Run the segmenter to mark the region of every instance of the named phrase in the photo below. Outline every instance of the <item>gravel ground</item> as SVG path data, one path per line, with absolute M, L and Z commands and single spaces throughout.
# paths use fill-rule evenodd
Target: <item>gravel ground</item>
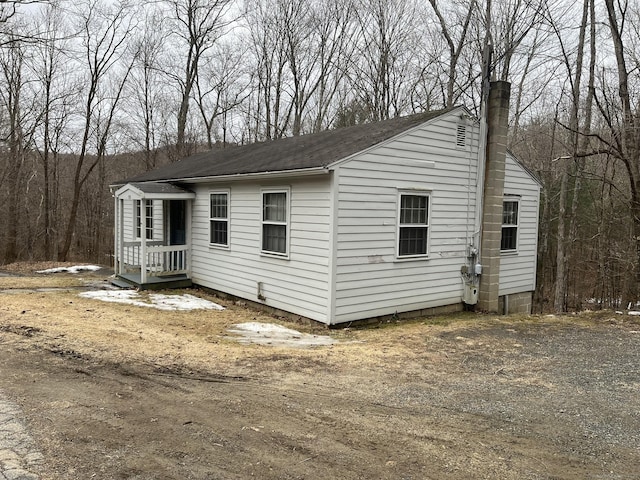
M 19 407 L 12 402 L 0 392 L 0 480 L 36 480 L 40 477 L 31 471 L 38 468 L 42 463 L 43 458 L 26 428 L 22 420 L 23 415 Z
M 587 474 L 585 478 L 627 479 L 640 477 L 640 331 L 627 328 L 582 326 L 578 325 L 516 325 L 506 329 L 502 325 L 495 328 L 449 332 L 441 334 L 438 338 L 454 347 L 455 353 L 451 357 L 458 369 L 445 371 L 447 388 L 442 388 L 442 381 L 432 383 L 420 382 L 402 385 L 380 395 L 378 401 L 402 408 L 428 405 L 498 421 L 496 432 L 502 431 L 519 438 L 548 439 L 549 445 L 559 455 L 598 465 L 601 472 Z M 631 471 L 637 468 L 637 474 L 615 473 L 631 459 Z M 496 357 L 495 345 L 503 345 L 503 354 Z M 556 435 L 549 435 L 549 425 L 555 426 Z M 548 478 L 533 474 L 532 478 Z

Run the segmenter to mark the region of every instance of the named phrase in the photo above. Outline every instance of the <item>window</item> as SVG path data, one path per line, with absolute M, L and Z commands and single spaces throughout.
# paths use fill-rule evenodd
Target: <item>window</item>
M 229 217 L 228 213 L 229 209 L 229 192 L 215 192 L 210 194 L 210 243 L 214 245 L 227 247 L 229 244 L 228 240 L 229 232 Z
M 405 257 L 426 256 L 428 252 L 427 246 L 428 242 L 429 214 L 429 195 L 425 193 L 417 194 L 409 194 L 401 193 L 399 205 L 398 240 L 398 257 Z
M 263 192 L 262 201 L 263 210 L 262 217 L 262 252 L 271 253 L 281 255 L 287 255 L 288 251 L 287 247 L 288 225 L 288 207 L 287 202 L 288 192 L 284 191 L 278 191 L 274 192 Z
M 517 246 L 518 217 L 519 205 L 519 200 L 505 200 L 503 203 L 502 226 L 501 243 L 501 251 L 509 251 L 516 250 Z
M 152 200 L 145 200 L 146 233 L 146 240 L 153 240 L 153 204 Z M 142 221 L 141 220 L 141 212 L 142 200 L 136 200 L 136 238 L 141 238 Z

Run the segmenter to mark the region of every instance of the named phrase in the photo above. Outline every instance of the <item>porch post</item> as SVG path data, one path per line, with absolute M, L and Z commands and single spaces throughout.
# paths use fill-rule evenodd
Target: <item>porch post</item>
M 118 209 L 119 213 L 118 226 L 118 233 L 119 242 L 118 247 L 119 251 L 118 258 L 118 274 L 120 275 L 124 274 L 124 266 L 125 248 L 124 243 L 125 235 L 124 222 L 125 210 L 125 206 L 124 199 L 120 198 L 118 200 Z
M 192 238 L 191 230 L 192 218 L 191 211 L 192 213 L 192 206 L 193 200 L 189 198 L 186 202 L 186 209 L 185 230 L 186 228 L 185 237 L 185 241 L 187 249 L 186 252 L 186 263 L 185 267 L 187 272 L 187 275 L 189 279 L 192 277 L 191 273 L 191 258 L 192 250 L 191 246 Z
M 119 211 L 118 207 L 120 202 L 114 192 L 114 238 L 113 263 L 114 273 L 117 275 L 119 272 L 119 261 L 118 263 L 119 255 L 119 245 L 118 241 L 119 237 L 119 226 L 120 222 L 119 217 Z
M 146 231 L 147 227 L 146 208 L 146 200 L 143 196 L 140 200 L 140 220 L 141 224 L 140 239 L 140 253 L 141 257 L 140 261 L 141 267 L 141 284 L 147 283 L 147 272 L 146 263 L 147 259 L 146 254 Z

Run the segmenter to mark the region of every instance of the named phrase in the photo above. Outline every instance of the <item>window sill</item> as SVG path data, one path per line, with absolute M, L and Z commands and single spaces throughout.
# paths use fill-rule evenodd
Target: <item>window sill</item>
M 286 260 L 290 260 L 290 257 L 288 253 L 286 254 L 281 254 L 274 252 L 261 251 L 260 254 L 261 257 L 277 259 Z
M 209 246 L 210 249 L 220 250 L 224 250 L 228 251 L 230 250 L 230 246 L 229 245 L 213 244 L 210 243 Z
M 399 257 L 395 256 L 394 263 L 400 263 L 413 262 L 422 260 L 426 260 L 430 259 L 428 254 L 424 255 L 419 255 L 407 256 Z
M 500 255 L 503 256 L 514 256 L 519 254 L 518 250 L 501 250 Z

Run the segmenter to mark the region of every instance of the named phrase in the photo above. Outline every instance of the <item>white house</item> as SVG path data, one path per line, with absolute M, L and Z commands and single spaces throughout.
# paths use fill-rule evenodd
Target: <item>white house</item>
M 204 152 L 114 185 L 116 217 L 116 276 L 145 288 L 166 280 L 192 283 L 330 325 L 384 316 L 426 312 L 438 308 L 462 309 L 463 301 L 473 306 L 483 274 L 480 216 L 484 155 L 480 124 L 462 107 L 284 139 Z M 502 309 L 528 311 L 535 286 L 537 223 L 540 183 L 510 154 L 506 155 L 500 231 L 499 295 Z

